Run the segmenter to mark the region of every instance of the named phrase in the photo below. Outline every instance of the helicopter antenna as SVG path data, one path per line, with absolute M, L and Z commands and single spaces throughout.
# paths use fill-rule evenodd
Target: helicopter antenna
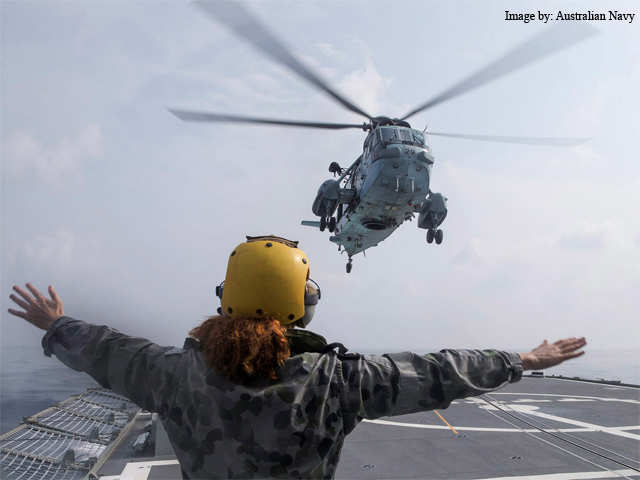
M 424 134 L 426 134 L 428 126 L 428 124 L 426 124 L 425 127 L 422 132 Z

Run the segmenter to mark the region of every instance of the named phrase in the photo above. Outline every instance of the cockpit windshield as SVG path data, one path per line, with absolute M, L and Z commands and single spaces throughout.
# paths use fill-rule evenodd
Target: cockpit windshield
M 408 144 L 423 147 L 425 142 L 422 132 L 410 128 L 394 126 L 385 126 L 377 128 L 380 142 L 385 145 L 395 143 Z

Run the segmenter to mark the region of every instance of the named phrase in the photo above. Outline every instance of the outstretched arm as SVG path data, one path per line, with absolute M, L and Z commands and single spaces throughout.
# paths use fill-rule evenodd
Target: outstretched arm
M 418 355 L 411 352 L 343 359 L 341 364 L 344 380 L 343 406 L 348 413 L 369 419 L 385 416 L 396 415 L 447 407 L 454 399 L 477 395 L 498 389 L 507 383 L 520 380 L 523 370 L 546 368 L 583 354 L 579 351 L 586 343 L 585 338 L 570 338 L 550 344 L 545 342 L 528 353 L 522 354 L 493 350 L 446 350 L 426 355 Z
M 13 294 L 9 297 L 25 311 L 9 309 L 9 312 L 28 321 L 40 329 L 47 330 L 42 342 L 46 356 L 53 354 L 66 365 L 74 370 L 86 372 L 101 385 L 127 397 L 145 409 L 165 413 L 163 409 L 176 393 L 177 379 L 175 371 L 181 358 L 182 350 L 171 347 L 161 347 L 146 339 L 129 336 L 109 327 L 94 325 L 64 316 L 62 302 L 52 286 L 48 287 L 52 299 L 46 299 L 32 284 L 26 284 L 33 297 L 20 287 L 14 286 L 14 290 L 21 298 Z

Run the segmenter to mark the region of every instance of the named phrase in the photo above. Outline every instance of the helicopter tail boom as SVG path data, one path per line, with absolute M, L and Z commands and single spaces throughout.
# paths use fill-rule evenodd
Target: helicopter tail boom
M 321 227 L 320 226 L 320 222 L 319 221 L 315 221 L 303 220 L 301 221 L 301 225 L 306 226 L 317 228 Z

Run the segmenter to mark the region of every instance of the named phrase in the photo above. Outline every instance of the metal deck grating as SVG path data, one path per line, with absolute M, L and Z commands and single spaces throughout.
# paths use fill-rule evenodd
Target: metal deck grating
M 105 389 L 90 389 L 79 397 L 84 400 L 99 404 L 105 407 L 122 411 L 136 411 L 140 409 L 136 404 L 123 397 Z
M 105 423 L 109 423 L 119 427 L 126 425 L 130 419 L 128 414 L 114 409 L 106 408 L 104 406 L 94 403 L 90 403 L 81 398 L 71 398 L 58 404 L 57 408 L 88 417 L 92 417 Z
M 99 457 L 107 447 L 101 444 L 87 441 L 77 437 L 70 436 L 64 433 L 46 430 L 30 425 L 22 425 L 22 426 L 0 441 L 0 448 L 4 451 L 11 451 L 41 457 L 46 457 L 61 462 L 67 449 L 73 449 L 77 458 L 82 457 Z
M 89 389 L 85 393 L 71 397 L 50 408 L 31 416 L 16 428 L 0 436 L 0 460 L 1 478 L 9 480 L 73 480 L 85 478 L 93 465 L 108 452 L 120 432 L 131 425 L 140 408 L 125 398 L 105 389 Z
M 63 465 L 12 454 L 6 454 L 0 461 L 0 473 L 2 473 L 2 478 L 8 480 L 32 480 L 41 479 L 45 480 L 49 479 L 62 480 L 78 480 L 83 479 L 86 475 L 86 471 L 71 468 Z
M 63 431 L 89 438 L 97 431 L 97 439 L 103 442 L 107 443 L 111 441 L 113 437 L 119 433 L 120 428 L 91 418 L 86 417 L 54 407 L 29 418 L 29 422 L 34 422 L 38 425 L 45 427 Z

